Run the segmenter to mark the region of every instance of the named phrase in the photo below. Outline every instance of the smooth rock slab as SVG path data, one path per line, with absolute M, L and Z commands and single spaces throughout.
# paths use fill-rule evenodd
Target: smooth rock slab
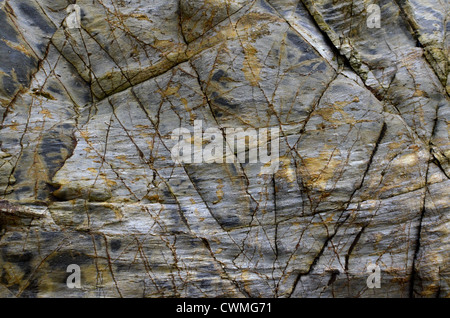
M 202 1 L 77 1 L 81 14 L 81 29 L 66 24 L 68 0 L 0 1 L 0 237 L 0 297 L 450 297 L 449 249 L 449 159 L 448 30 L 448 11 L 436 1 L 380 1 L 381 29 L 367 28 L 369 1 L 216 0 Z M 176 163 L 172 150 L 179 140 L 172 138 L 175 129 L 183 128 L 193 133 L 198 122 L 222 135 L 233 162 Z M 255 148 L 255 140 L 242 149 L 231 147 L 235 139 L 225 134 L 230 127 L 251 130 L 276 129 L 281 133 L 270 141 L 279 143 L 278 170 L 266 175 L 264 162 L 250 163 L 236 160 Z M 82 289 L 67 288 L 68 265 L 80 265 Z M 371 289 L 367 284 L 371 264 L 380 266 L 381 288 Z M 195 146 L 193 154 L 198 157 L 211 142 L 192 134 L 185 139 Z

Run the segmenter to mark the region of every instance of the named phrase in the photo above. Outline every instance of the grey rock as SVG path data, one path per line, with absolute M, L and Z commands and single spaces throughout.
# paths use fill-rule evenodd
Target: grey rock
M 449 63 L 448 4 L 440 1 L 380 0 L 380 28 L 368 27 L 370 1 L 282 0 L 76 1 L 81 13 L 80 29 L 66 23 L 69 0 L 8 0 L 0 3 L 0 297 L 450 297 L 450 219 Z M 176 163 L 173 150 L 178 141 L 172 133 L 180 127 L 192 132 L 201 120 L 203 130 L 219 132 L 233 161 L 213 163 Z M 232 127 L 248 130 L 278 129 L 280 133 L 270 141 L 272 150 L 279 142 L 278 170 L 265 175 L 266 164 L 235 160 L 255 148 L 252 140 L 244 149 L 233 149 L 234 137 L 226 134 Z M 80 265 L 82 276 L 81 289 L 69 289 L 66 284 L 68 265 Z M 213 142 L 193 135 L 187 139 L 195 145 L 192 155 L 197 156 Z M 381 288 L 370 288 L 371 264 L 381 269 Z

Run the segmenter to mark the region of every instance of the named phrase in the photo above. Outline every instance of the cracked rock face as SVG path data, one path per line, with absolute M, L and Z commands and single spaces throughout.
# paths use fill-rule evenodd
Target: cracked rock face
M 330 0 L 77 0 L 0 0 L 0 297 L 450 297 L 450 92 L 449 83 L 450 25 L 448 1 L 437 0 L 334 1 Z M 230 149 L 232 160 L 196 163 L 174 161 L 175 131 L 183 128 L 190 133 L 182 140 L 192 143 L 195 157 L 214 140 L 199 139 L 195 132 L 200 121 L 200 132 L 215 131 L 228 150 L 234 139 L 225 133 L 230 129 L 267 131 L 277 129 L 280 136 L 269 139 L 273 153 L 279 143 L 274 173 L 263 173 L 263 164 L 236 160 L 252 149 L 250 136 L 242 149 Z M 69 289 L 67 267 L 72 264 L 80 266 L 81 288 Z M 367 281 L 374 265 L 379 267 L 381 287 L 373 288 Z M 379 12 L 380 28 L 369 26 L 374 13 Z M 68 22 L 70 12 L 80 16 Z

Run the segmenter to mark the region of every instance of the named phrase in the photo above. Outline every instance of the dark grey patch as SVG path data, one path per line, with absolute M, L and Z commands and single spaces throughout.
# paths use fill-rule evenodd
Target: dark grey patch
M 265 1 L 267 0 L 264 0 L 260 1 L 261 6 L 270 12 L 270 13 L 275 14 L 276 14 L 275 10 L 273 8 L 270 4 Z
M 13 175 L 16 180 L 14 192 L 16 193 L 17 192 L 21 193 L 23 192 L 27 192 L 31 190 L 29 187 L 25 187 L 19 186 L 23 181 L 29 180 L 29 178 L 26 173 L 26 172 L 22 171 L 22 169 L 16 169 Z M 17 164 L 18 166 L 25 165 L 25 163 L 29 157 L 29 153 L 24 152 L 23 153 L 19 160 Z
M 225 216 L 217 217 L 219 221 L 224 229 L 229 230 L 240 226 L 241 225 L 239 217 L 235 215 L 229 215 Z
M 183 238 L 183 240 L 188 241 L 190 247 L 194 249 L 201 248 L 205 247 L 204 246 L 203 242 L 193 238 L 189 237 L 190 238 Z
M 326 71 L 328 67 L 326 63 L 324 62 L 320 62 L 316 69 L 316 71 L 318 71 L 322 72 Z
M 235 109 L 240 105 L 236 104 L 231 104 L 229 101 L 222 97 L 221 97 L 214 99 L 214 102 L 232 109 Z
M 62 125 L 62 128 L 65 130 L 73 130 L 74 128 L 74 126 L 72 124 L 66 123 Z
M 131 265 L 127 264 L 119 263 L 120 262 L 115 262 L 115 268 L 117 271 L 118 272 L 130 272 L 131 270 Z
M 3 84 L 2 88 L 6 94 L 10 96 L 14 96 L 17 91 L 18 91 L 19 87 L 18 83 L 13 80 L 10 76 L 4 76 L 2 82 Z
M 40 153 L 44 160 L 47 166 L 48 170 L 50 176 L 52 176 L 61 168 L 64 163 L 66 159 L 72 155 L 76 145 L 76 142 L 72 135 L 73 135 L 73 127 L 70 123 L 65 123 L 58 127 L 54 130 L 44 135 L 42 142 L 40 145 Z
M 170 212 L 170 217 L 174 222 L 176 224 L 180 224 L 184 221 L 181 218 L 179 211 L 180 210 L 174 210 Z M 186 215 L 187 214 L 191 212 L 186 208 L 183 208 L 182 206 L 181 211 L 182 215 Z
M 85 104 L 92 103 L 92 96 L 90 91 L 88 90 L 84 90 L 85 92 L 82 97 L 83 100 Z
M 328 286 L 332 285 L 336 280 L 337 276 L 338 276 L 340 275 L 340 271 L 338 269 L 334 269 L 330 271 L 329 271 L 331 275 L 330 279 L 327 285 Z
M 191 179 L 193 184 L 197 186 L 199 185 L 199 184 L 202 180 L 197 177 L 193 175 L 191 175 L 190 178 Z
M 226 74 L 223 70 L 222 70 L 217 71 L 214 75 L 213 74 L 212 80 L 218 82 L 220 82 L 221 78 L 227 75 Z
M 9 242 L 15 241 L 19 241 L 22 240 L 22 235 L 19 233 L 15 232 L 6 240 Z
M 56 242 L 61 235 L 60 233 L 56 232 L 41 232 L 40 234 L 44 241 L 46 241 L 48 243 Z
M 0 10 L 0 22 L 1 28 L 0 39 L 4 39 L 13 42 L 18 42 L 17 34 L 18 34 L 14 28 L 8 23 L 8 18 L 6 13 L 2 10 Z
M 30 5 L 25 2 L 21 2 L 19 5 L 19 9 L 23 12 L 23 14 L 29 18 L 33 21 L 32 25 L 34 25 L 38 27 L 44 32 L 48 34 L 53 34 L 56 30 L 56 28 L 39 13 L 41 13 L 40 9 L 34 7 Z
M 298 68 L 297 69 L 296 71 L 302 75 L 307 75 L 314 71 L 317 71 L 320 66 L 317 65 L 322 64 L 324 63 L 318 62 L 314 62 L 312 63 L 307 65 L 303 65 Z
M 218 118 L 219 118 L 223 117 L 223 113 L 222 113 L 216 109 L 214 109 L 214 116 Z
M 229 170 L 232 174 L 233 175 L 238 175 L 238 173 L 237 168 L 235 164 L 228 164 L 228 172 Z
M 115 252 L 121 248 L 121 241 L 117 239 L 115 239 L 111 241 L 110 246 L 112 251 Z
M 326 11 L 333 9 L 333 3 L 331 2 L 325 2 L 322 6 L 323 10 Z
M 93 264 L 92 258 L 86 255 L 76 251 L 63 251 L 54 256 L 47 261 L 48 265 L 51 269 L 58 270 L 66 271 L 67 267 L 72 264 L 75 264 L 80 266 Z
M 287 39 L 295 45 L 296 47 L 304 49 L 307 45 L 301 38 L 301 37 L 294 33 L 295 32 L 289 31 L 287 33 Z
M 440 21 L 444 20 L 443 13 L 444 12 L 439 12 L 439 11 L 432 7 L 422 7 L 422 11 L 423 9 L 437 20 Z M 431 25 L 436 22 L 435 21 L 427 19 L 426 17 L 420 17 L 419 16 L 418 21 L 421 25 Z
M 340 83 L 335 83 L 331 88 L 331 94 L 335 94 L 337 95 L 344 91 L 348 90 L 348 85 L 347 85 Z
M 310 114 L 309 113 L 306 109 L 297 109 L 296 111 L 295 109 L 295 114 L 297 114 L 297 116 L 302 117 L 306 117 Z M 304 130 L 302 129 L 301 128 L 300 133 L 304 133 Z
M 13 294 L 17 294 L 19 291 L 20 285 L 18 284 L 15 284 L 8 286 L 8 290 Z M 5 285 L 7 281 L 7 272 L 5 271 L 3 271 L 1 276 L 0 278 L 0 282 L 1 282 Z
M 204 278 L 208 278 L 212 276 L 210 275 L 216 272 L 216 271 L 213 265 L 209 265 L 205 266 L 201 266 L 198 270 L 198 277 L 203 279 Z
M 27 193 L 31 192 L 32 188 L 28 186 L 25 186 L 16 188 L 15 189 L 14 191 L 16 194 Z M 15 175 L 16 180 L 20 179 Z
M 39 293 L 39 280 L 36 276 L 35 278 L 31 279 L 26 287 L 23 291 L 21 295 L 21 298 L 37 298 Z
M 306 47 L 302 53 L 301 57 L 299 58 L 298 63 L 302 63 L 302 62 L 319 58 L 319 57 L 310 47 Z
M 80 17 L 82 21 L 86 16 L 85 11 L 84 12 L 83 8 L 81 8 Z
M 47 48 L 47 43 L 42 42 L 38 44 L 37 43 L 37 48 L 40 53 L 41 51 L 41 54 L 44 54 L 46 52 Z
M 164 200 L 167 203 L 175 204 L 178 201 L 176 201 L 174 196 L 172 192 L 171 192 L 165 188 L 164 188 L 162 192 Z
M 309 44 L 304 41 L 301 37 L 294 33 L 290 31 L 288 31 L 287 36 L 288 40 L 294 44 L 297 48 L 301 50 L 300 54 L 301 54 L 297 62 L 297 63 L 301 63 L 305 61 L 316 59 L 320 57 Z
M 5 249 L 3 248 L 1 251 L 3 261 L 7 263 L 11 263 L 17 266 L 23 271 L 24 275 L 24 279 L 28 278 L 32 271 L 33 267 L 32 265 L 33 255 L 30 251 L 22 252 L 19 254 L 13 254 L 9 252 Z M 3 276 L 1 279 L 3 284 L 8 282 L 4 281 L 3 280 Z
M 4 41 L 0 41 L 0 59 L 2 62 L 0 68 L 5 72 L 12 76 L 12 69 L 16 73 L 18 82 L 25 86 L 29 85 L 31 74 L 31 70 L 37 67 L 37 59 L 30 57 L 19 51 L 13 49 L 7 45 Z
M 88 236 L 90 237 L 85 237 L 85 239 L 90 241 L 92 239 L 92 235 L 93 235 L 95 244 L 98 250 L 102 249 L 104 245 L 105 241 L 105 239 L 103 235 L 99 234 L 92 234 Z
M 212 282 L 213 281 L 209 280 L 204 279 L 200 281 L 200 288 L 204 289 L 208 289 L 211 288 Z
M 68 148 L 60 138 L 54 135 L 48 135 L 43 138 L 43 141 L 40 147 L 40 152 L 45 162 L 51 173 L 54 169 L 60 166 L 63 162 L 65 158 L 62 153 L 62 149 L 63 150 Z
M 52 85 L 50 85 L 46 88 L 50 91 L 56 94 L 62 94 L 61 90 L 56 87 Z

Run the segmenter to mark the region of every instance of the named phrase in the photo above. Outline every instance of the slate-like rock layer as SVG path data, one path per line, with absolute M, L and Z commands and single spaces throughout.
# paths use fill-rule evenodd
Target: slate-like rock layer
M 81 28 L 69 29 L 66 24 L 68 0 L 0 0 L 0 297 L 433 297 L 450 297 L 450 202 L 449 5 L 447 1 L 387 0 L 374 1 L 290 0 L 77 0 L 81 13 Z M 241 163 L 177 164 L 172 159 L 172 131 L 181 127 L 193 131 L 195 121 L 202 121 L 203 129 L 214 128 L 225 134 L 227 128 L 280 129 L 280 169 L 273 175 L 260 174 L 261 165 Z M 69 289 L 66 283 L 70 263 L 81 267 L 82 289 Z M 381 289 L 369 289 L 366 281 L 370 264 L 381 266 Z M 381 28 L 368 28 L 371 4 L 380 5 Z

